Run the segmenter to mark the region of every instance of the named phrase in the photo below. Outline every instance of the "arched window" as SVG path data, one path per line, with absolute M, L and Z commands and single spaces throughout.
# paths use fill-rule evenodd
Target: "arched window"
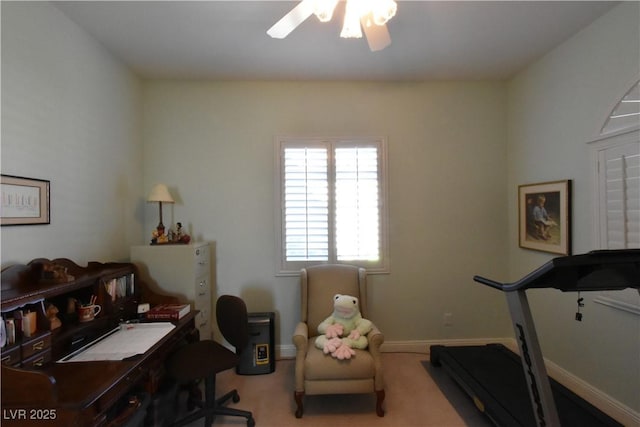
M 640 122 L 640 79 L 632 87 L 615 106 L 609 115 L 601 130 L 601 135 L 607 135 L 626 130 L 638 129 Z

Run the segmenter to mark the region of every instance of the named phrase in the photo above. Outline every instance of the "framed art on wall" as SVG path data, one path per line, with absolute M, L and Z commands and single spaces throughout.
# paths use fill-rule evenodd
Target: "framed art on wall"
M 564 255 L 571 255 L 571 180 L 557 181 L 522 185 L 518 186 L 519 247 Z
M 0 175 L 0 182 L 1 203 L 0 210 L 0 225 L 23 225 L 46 224 L 50 224 L 50 181 L 38 179 L 20 177 L 8 175 Z

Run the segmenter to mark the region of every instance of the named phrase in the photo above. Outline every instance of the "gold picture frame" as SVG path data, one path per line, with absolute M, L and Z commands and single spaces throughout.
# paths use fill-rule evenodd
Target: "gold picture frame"
M 4 174 L 0 176 L 0 191 L 1 195 L 0 216 L 0 225 L 4 226 L 9 225 L 27 225 L 50 224 L 50 181 L 39 179 L 21 177 Z
M 564 180 L 522 185 L 518 186 L 519 246 L 523 248 L 553 253 L 567 256 L 571 254 L 571 180 Z

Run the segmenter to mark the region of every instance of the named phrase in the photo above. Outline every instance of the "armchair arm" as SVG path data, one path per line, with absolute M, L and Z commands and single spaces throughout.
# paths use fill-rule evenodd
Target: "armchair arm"
M 382 367 L 381 345 L 384 343 L 384 336 L 378 328 L 374 325 L 372 325 L 372 330 L 367 335 L 369 346 L 369 350 L 373 358 L 375 366 L 375 370 L 374 387 L 376 391 L 383 390 L 384 386 L 384 381 Z
M 368 342 L 372 352 L 375 350 L 378 353 L 380 353 L 380 348 L 384 341 L 384 336 L 380 330 L 374 325 L 372 325 L 372 329 L 367 335 Z
M 299 322 L 296 327 L 293 334 L 293 342 L 296 347 L 297 351 L 303 350 L 306 354 L 306 349 L 308 342 L 308 325 L 303 322 Z
M 304 361 L 306 356 L 308 345 L 308 325 L 303 322 L 299 322 L 294 331 L 293 338 L 293 342 L 296 348 L 295 378 L 295 382 L 296 392 L 304 392 Z

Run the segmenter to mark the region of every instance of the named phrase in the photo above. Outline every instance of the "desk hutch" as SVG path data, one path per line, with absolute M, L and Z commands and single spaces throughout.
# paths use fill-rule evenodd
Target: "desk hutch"
M 178 302 L 177 298 L 153 293 L 139 277 L 135 265 L 130 263 L 105 263 L 91 262 L 84 268 L 67 259 L 36 259 L 25 265 L 15 265 L 1 271 L 1 309 L 3 321 L 13 318 L 17 329 L 15 342 L 7 343 L 2 349 L 1 386 L 2 426 L 31 425 L 37 422 L 53 426 L 108 426 L 122 419 L 122 413 L 132 409 L 125 404 L 134 391 L 141 390 L 151 395 L 157 391 L 164 374 L 164 360 L 181 341 L 197 339 L 194 310 L 175 323 L 176 327 L 145 353 L 126 360 L 61 363 L 57 361 L 117 327 L 120 323 L 138 319 L 137 306 L 141 301 L 153 304 Z M 75 302 L 88 302 L 93 298 L 102 307 L 101 312 L 91 321 L 80 323 L 73 309 Z M 35 311 L 36 323 L 35 332 L 28 337 L 20 331 L 19 317 Z M 61 326 L 51 329 L 58 322 L 47 316 L 47 309 L 52 305 L 57 308 Z

